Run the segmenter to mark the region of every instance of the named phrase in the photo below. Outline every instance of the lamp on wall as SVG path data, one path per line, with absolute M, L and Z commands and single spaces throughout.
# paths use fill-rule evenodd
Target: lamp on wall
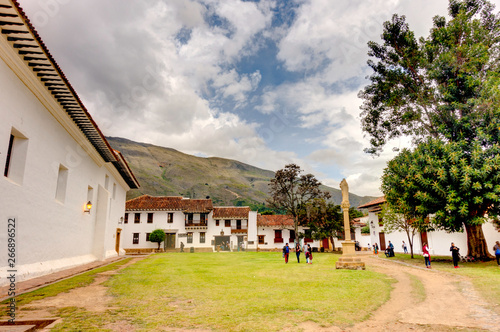
M 88 201 L 86 205 L 85 204 L 86 210 L 85 208 L 84 212 L 89 213 L 90 213 L 91 207 L 92 209 L 92 205 L 91 201 Z

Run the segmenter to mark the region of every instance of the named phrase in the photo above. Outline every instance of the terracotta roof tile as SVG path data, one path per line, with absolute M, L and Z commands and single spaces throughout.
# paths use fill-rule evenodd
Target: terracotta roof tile
M 367 208 L 377 206 L 382 204 L 386 202 L 385 196 L 382 196 L 367 203 L 357 207 L 360 208 Z
M 294 220 L 292 216 L 288 215 L 262 215 L 258 214 L 257 217 L 257 226 L 260 227 L 271 227 L 275 226 L 282 227 L 293 227 L 294 225 Z
M 186 213 L 209 213 L 213 208 L 211 199 L 189 199 L 178 196 L 157 196 L 143 195 L 141 196 L 130 200 L 126 202 L 126 210 L 137 210 L 141 211 L 150 210 L 175 210 L 182 211 Z
M 250 211 L 251 211 L 249 207 L 214 207 L 213 212 L 213 218 L 216 219 L 247 219 Z
M 183 199 L 181 202 L 183 212 L 188 213 L 208 213 L 213 209 L 212 200 L 208 199 Z
M 156 197 L 148 195 L 145 195 L 126 201 L 126 210 L 183 210 L 182 204 L 183 198 L 179 196 L 162 196 Z

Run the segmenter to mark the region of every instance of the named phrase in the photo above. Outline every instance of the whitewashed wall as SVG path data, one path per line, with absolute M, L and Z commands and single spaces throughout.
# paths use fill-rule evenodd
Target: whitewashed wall
M 450 247 L 452 242 L 460 248 L 460 252 L 463 256 L 467 254 L 467 236 L 465 232 L 448 233 L 444 231 L 427 232 L 428 244 L 432 255 L 447 256 L 451 256 Z M 483 231 L 490 254 L 494 255 L 493 247 L 496 241 L 499 241 L 500 237 L 500 233 L 496 230 L 491 222 L 488 222 L 483 225 Z M 389 240 L 395 245 L 395 252 L 403 252 L 402 245 L 402 241 L 405 241 L 408 245 L 408 252 L 410 249 L 408 242 L 408 238 L 405 232 L 395 232 L 391 233 L 385 233 L 386 246 Z M 383 226 L 378 226 L 378 215 L 371 212 L 368 217 L 369 217 L 368 225 L 371 225 L 370 244 L 378 243 L 380 248 L 379 237 L 379 233 L 383 231 Z M 422 248 L 421 237 L 418 232 L 414 237 L 413 250 L 414 254 L 422 254 Z
M 0 158 L 2 173 L 0 180 L 0 243 L 6 244 L 7 220 L 11 217 L 16 218 L 16 245 L 18 280 L 29 278 L 65 268 L 116 255 L 114 237 L 118 221 L 123 214 L 127 186 L 121 178 L 115 178 L 117 173 L 112 165 L 96 162 L 95 151 L 93 157 L 84 151 L 79 143 L 47 110 L 34 95 L 18 78 L 4 62 L 0 61 Z M 3 176 L 10 136 L 13 128 L 27 138 L 27 148 L 22 181 L 16 180 Z M 66 192 L 62 202 L 55 199 L 60 164 L 68 169 Z M 94 188 L 91 200 L 94 205 L 90 213 L 84 213 L 84 206 L 88 199 L 88 186 Z M 6 248 L 0 250 L 0 271 L 7 270 Z M 97 220 L 97 211 L 100 211 L 103 219 Z M 98 202 L 99 191 L 103 200 Z M 5 283 L 5 279 L 1 279 L 0 283 Z M 105 179 L 108 175 L 107 188 Z

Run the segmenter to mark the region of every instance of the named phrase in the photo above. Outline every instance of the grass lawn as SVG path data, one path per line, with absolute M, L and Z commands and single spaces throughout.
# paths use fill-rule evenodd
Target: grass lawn
M 117 308 L 98 315 L 78 308 L 66 308 L 57 313 L 65 319 L 53 331 L 104 330 L 107 324 L 130 324 L 139 331 L 152 331 L 164 328 L 183 329 L 203 329 L 217 331 L 276 331 L 287 327 L 292 328 L 301 322 L 312 321 L 324 326 L 332 325 L 347 326 L 369 317 L 370 313 L 377 308 L 389 298 L 392 279 L 369 270 L 363 271 L 336 270 L 335 265 L 338 255 L 327 253 L 315 253 L 313 265 L 298 264 L 291 254 L 289 263 L 285 264 L 279 252 L 239 252 L 235 253 L 177 253 L 157 254 L 123 269 L 120 274 L 111 277 L 106 283 L 115 301 L 109 305 Z
M 490 307 L 500 314 L 500 270 L 495 260 L 487 262 L 459 262 L 459 269 L 454 269 L 451 256 L 436 256 L 431 258 L 431 264 L 432 268 L 451 273 L 468 277 L 473 284 L 476 290 L 480 292 L 481 296 L 490 303 L 493 305 Z M 385 259 L 404 261 L 406 263 L 418 266 L 425 266 L 424 259 L 421 255 L 415 255 L 413 260 L 409 254 L 403 254 L 397 253 L 395 257 L 389 258 L 383 257 L 383 255 L 378 256 Z

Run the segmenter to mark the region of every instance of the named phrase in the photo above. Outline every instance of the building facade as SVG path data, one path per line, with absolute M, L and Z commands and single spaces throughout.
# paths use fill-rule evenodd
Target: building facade
M 126 207 L 123 226 L 123 247 L 128 253 L 153 251 L 158 245 L 149 241 L 149 235 L 156 229 L 164 230 L 166 237 L 160 248 L 167 250 L 180 250 L 181 246 L 186 250 L 207 251 L 267 250 L 280 250 L 286 242 L 293 244 L 295 239 L 293 219 L 289 216 L 273 215 L 261 215 L 247 207 L 213 207 L 211 199 L 191 199 L 179 197 L 161 196 L 157 197 L 145 195 L 126 201 Z M 307 239 L 308 243 L 315 247 L 319 247 L 320 242 Z M 298 232 L 308 232 L 304 228 L 300 227 Z
M 0 180 L 0 241 L 5 249 L 0 251 L 0 273 L 7 276 L 6 271 L 15 267 L 17 280 L 27 279 L 62 269 L 118 255 L 120 248 L 120 236 L 119 221 L 123 214 L 127 190 L 138 187 L 137 181 L 120 153 L 112 149 L 23 12 L 16 1 L 2 0 L 0 10 L 3 22 L 0 39 L 0 111 L 2 120 L 0 124 L 0 162 L 3 174 Z M 7 254 L 7 241 L 15 249 Z M 7 280 L 3 278 L 0 283 L 4 284 Z
M 389 240 L 395 247 L 395 252 L 403 252 L 402 244 L 404 240 L 407 245 L 408 251 L 410 251 L 410 247 L 408 242 L 408 238 L 405 232 L 384 233 L 383 221 L 378 217 L 381 210 L 381 205 L 386 202 L 384 197 L 381 197 L 358 207 L 360 209 L 368 209 L 368 217 L 365 222 L 370 228 L 370 232 L 369 243 L 372 245 L 377 243 L 381 251 L 385 250 Z M 427 242 L 430 248 L 431 255 L 447 256 L 451 256 L 450 250 L 450 246 L 452 242 L 461 249 L 461 254 L 466 256 L 467 250 L 467 236 L 466 232 L 461 232 L 450 233 L 443 231 L 433 231 L 431 232 L 417 233 L 414 237 L 413 250 L 414 254 L 422 254 L 422 246 L 423 242 Z M 500 231 L 496 229 L 492 222 L 486 222 L 482 226 L 488 249 L 490 254 L 494 255 L 492 248 L 500 236 Z

